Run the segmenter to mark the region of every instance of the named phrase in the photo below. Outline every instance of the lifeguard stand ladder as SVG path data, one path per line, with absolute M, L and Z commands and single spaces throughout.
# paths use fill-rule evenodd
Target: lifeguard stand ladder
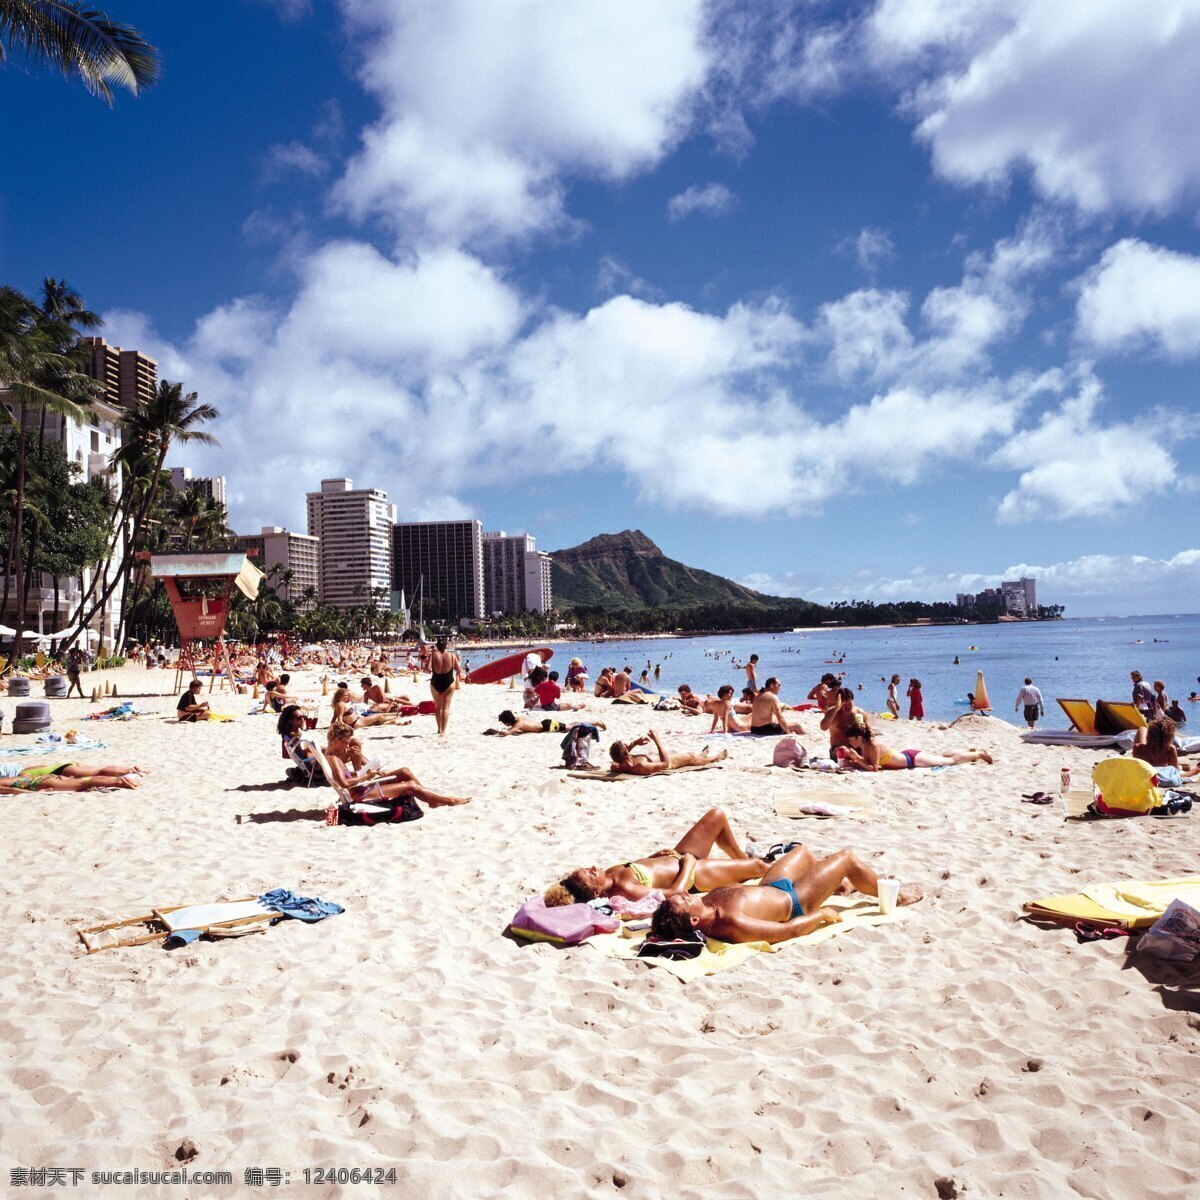
M 218 674 L 227 678 L 232 691 L 237 685 L 224 635 L 234 585 L 251 600 L 255 599 L 263 573 L 241 552 L 219 552 L 215 553 L 150 556 L 151 577 L 163 580 L 180 635 L 180 648 L 173 690 L 180 692 L 185 674 L 196 678 L 194 642 L 214 640 L 213 664 L 209 691 L 213 690 Z

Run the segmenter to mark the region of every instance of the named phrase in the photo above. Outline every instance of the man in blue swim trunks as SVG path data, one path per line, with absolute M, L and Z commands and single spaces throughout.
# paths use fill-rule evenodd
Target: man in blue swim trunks
M 654 915 L 651 934 L 663 940 L 692 939 L 695 930 L 728 943 L 763 941 L 777 944 L 842 920 L 835 909 L 822 906 L 834 893 L 850 890 L 876 897 L 878 877 L 854 852 L 846 848 L 819 860 L 805 847 L 799 846 L 775 861 L 758 886 L 721 887 L 702 895 L 670 895 Z M 915 885 L 903 885 L 896 903 L 904 905 L 916 903 L 923 895 Z

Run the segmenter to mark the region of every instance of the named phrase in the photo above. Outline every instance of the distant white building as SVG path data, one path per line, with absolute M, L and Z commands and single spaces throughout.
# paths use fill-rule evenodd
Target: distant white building
M 226 480 L 225 476 L 194 477 L 189 467 L 177 467 L 170 470 L 172 484 L 176 491 L 190 490 L 198 492 L 227 508 L 226 495 Z
M 548 553 L 533 550 L 524 555 L 524 589 L 526 610 L 543 614 L 552 611 L 553 605 L 552 578 L 552 559 Z
M 45 420 L 45 436 L 62 443 L 67 459 L 80 469 L 80 480 L 104 479 L 113 498 L 119 497 L 122 486 L 121 470 L 111 466 L 111 455 L 120 445 L 122 408 L 104 399 L 89 402 L 82 419 L 47 413 Z M 64 628 L 78 607 L 83 592 L 91 582 L 93 572 L 85 572 L 83 577 L 59 578 L 57 594 L 57 623 L 55 618 L 56 602 L 54 579 L 48 575 L 37 576 L 28 598 L 27 621 L 29 633 L 52 633 Z M 112 594 L 89 624 L 98 639 L 108 651 L 114 650 L 121 609 L 122 587 L 119 582 Z M 23 416 L 24 425 L 32 437 L 40 436 L 42 422 L 40 410 L 26 407 Z M 8 607 L 0 615 L 0 623 L 13 626 L 16 610 L 16 581 L 10 579 Z M 110 578 L 119 574 L 123 559 L 122 548 L 118 540 L 109 563 Z M 6 390 L 0 386 L 0 403 L 11 409 Z
M 263 572 L 269 574 L 273 567 L 280 568 L 272 585 L 281 600 L 288 601 L 300 608 L 308 607 L 303 597 L 310 586 L 319 593 L 319 541 L 317 537 L 293 532 L 277 526 L 264 526 L 259 534 L 238 536 L 236 540 L 237 547 L 247 554 Z M 290 584 L 277 576 L 285 570 L 292 571 Z
M 322 480 L 320 491 L 307 493 L 308 535 L 319 539 L 318 562 L 318 589 L 322 602 L 341 609 L 371 604 L 381 609 L 388 608 L 391 589 L 391 534 L 396 508 L 388 502 L 387 493 L 377 489 L 354 489 L 352 479 L 342 477 Z
M 1036 579 L 1022 577 L 1016 581 L 1003 581 L 1001 587 L 1004 611 L 1010 616 L 1037 617 Z

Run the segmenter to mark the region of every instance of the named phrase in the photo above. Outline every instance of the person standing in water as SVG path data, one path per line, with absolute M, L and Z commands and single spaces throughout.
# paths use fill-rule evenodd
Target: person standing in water
M 886 707 L 892 713 L 894 717 L 899 718 L 900 712 L 898 700 L 897 687 L 901 680 L 900 674 L 893 674 L 888 684 L 887 691 Z
M 438 736 L 445 736 L 453 693 L 457 686 L 461 667 L 458 654 L 447 649 L 446 637 L 439 637 L 436 641 L 434 650 L 430 658 L 430 688 L 435 707 L 435 717 Z

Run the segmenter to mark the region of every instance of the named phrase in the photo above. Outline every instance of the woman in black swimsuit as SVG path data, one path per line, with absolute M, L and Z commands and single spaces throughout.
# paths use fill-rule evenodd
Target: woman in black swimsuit
M 435 648 L 430 660 L 431 673 L 430 680 L 431 693 L 435 706 L 435 716 L 438 735 L 443 737 L 448 725 L 450 705 L 454 691 L 458 684 L 458 676 L 461 670 L 459 658 L 456 652 L 448 651 L 445 637 L 439 637 L 435 644 Z

